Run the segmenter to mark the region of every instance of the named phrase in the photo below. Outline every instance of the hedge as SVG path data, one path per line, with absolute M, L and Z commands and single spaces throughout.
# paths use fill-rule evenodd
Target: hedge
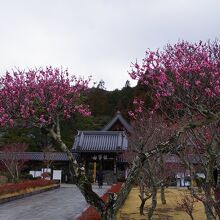
M 41 179 L 38 179 L 34 180 L 26 180 L 21 182 L 15 183 L 8 183 L 1 186 L 0 187 L 0 195 L 2 195 L 10 193 L 18 192 L 22 190 L 25 190 L 29 188 L 41 187 L 50 185 L 54 184 L 54 181 L 50 180 Z

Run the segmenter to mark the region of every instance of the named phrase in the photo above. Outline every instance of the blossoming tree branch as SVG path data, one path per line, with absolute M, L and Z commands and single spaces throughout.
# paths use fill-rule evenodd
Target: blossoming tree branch
M 100 212 L 103 209 L 104 203 L 97 194 L 92 191 L 91 185 L 83 173 L 69 149 L 62 140 L 60 129 L 60 125 L 61 121 L 70 118 L 72 113 L 77 112 L 85 116 L 89 116 L 90 114 L 87 106 L 83 105 L 82 100 L 84 92 L 88 89 L 89 78 L 88 80 L 77 79 L 74 75 L 70 78 L 67 71 L 63 71 L 50 67 L 45 69 L 39 69 L 27 71 L 14 71 L 11 73 L 7 72 L 6 75 L 1 78 L 0 83 L 0 123 L 1 127 L 14 126 L 32 126 L 46 129 L 51 135 L 60 145 L 63 151 L 67 153 L 68 157 L 71 162 L 73 173 L 77 182 L 77 185 L 88 202 L 97 208 Z
M 147 116 L 152 117 L 156 114 L 162 115 L 166 121 L 179 127 L 183 124 L 187 128 L 184 133 L 188 133 L 186 143 L 188 143 L 192 142 L 192 135 L 197 148 L 203 146 L 200 151 L 204 152 L 200 157 L 206 158 L 204 162 L 206 177 L 203 189 L 205 198 L 203 202 L 206 213 L 207 219 L 214 219 L 213 208 L 220 217 L 220 211 L 218 201 L 213 199 L 211 193 L 215 188 L 214 183 L 213 172 L 219 164 L 218 160 L 220 140 L 220 46 L 219 41 L 209 42 L 205 43 L 201 42 L 195 44 L 183 41 L 173 45 L 168 45 L 162 50 L 153 51 L 147 50 L 146 55 L 141 64 L 135 63 L 132 67 L 130 74 L 132 78 L 138 80 L 138 82 L 148 88 L 152 100 L 152 104 Z M 129 114 L 135 118 L 143 112 L 145 104 L 143 100 L 135 99 L 134 102 L 136 108 Z M 200 144 L 201 140 L 201 132 L 206 130 L 205 137 L 208 134 L 215 134 L 210 136 Z M 194 145 L 191 143 L 191 152 Z M 191 168 L 188 165 L 187 169 Z M 186 146 L 186 144 L 180 144 Z
M 62 140 L 60 129 L 60 123 L 64 120 L 70 118 L 72 113 L 77 112 L 87 117 L 90 113 L 87 106 L 83 105 L 83 95 L 88 87 L 89 80 L 78 79 L 75 77 L 70 78 L 67 71 L 62 71 L 58 69 L 49 68 L 26 71 L 15 71 L 7 74 L 0 79 L 0 124 L 2 127 L 13 126 L 35 126 L 46 129 L 51 135 L 60 145 L 64 152 L 66 152 L 71 162 L 71 168 L 76 180 L 76 184 L 84 196 L 87 202 L 96 208 L 102 219 L 115 219 L 115 214 L 127 196 L 141 169 L 145 162 L 153 155 L 163 152 L 170 152 L 176 148 L 176 142 L 183 133 L 192 128 L 205 126 L 213 122 L 219 121 L 220 117 L 219 107 L 220 103 L 220 85 L 219 81 L 220 75 L 220 47 L 218 42 L 208 43 L 191 44 L 187 42 L 180 42 L 173 46 L 169 45 L 162 51 L 147 51 L 142 64 L 135 63 L 131 72 L 130 76 L 149 89 L 152 99 L 152 104 L 148 112 L 150 118 L 155 114 L 162 114 L 164 118 L 178 124 L 178 121 L 183 117 L 187 117 L 187 123 L 183 126 L 177 126 L 176 132 L 164 142 L 157 145 L 147 152 L 142 152 L 136 156 L 134 160 L 128 176 L 118 195 L 111 195 L 108 201 L 104 202 L 96 193 L 92 191 L 92 187 L 90 183 L 66 145 Z M 140 113 L 145 104 L 143 101 L 136 101 L 136 108 L 132 114 Z

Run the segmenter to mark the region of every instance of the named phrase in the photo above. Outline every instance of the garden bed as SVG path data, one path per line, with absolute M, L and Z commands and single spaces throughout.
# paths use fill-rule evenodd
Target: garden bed
M 99 214 L 96 210 L 96 209 L 91 206 L 90 206 L 76 219 L 79 220 L 100 220 L 100 216 Z M 102 196 L 101 197 L 103 201 L 107 201 L 108 197 L 108 193 L 110 192 L 117 193 L 120 191 L 122 184 L 120 181 L 119 183 L 112 185 L 112 187 Z
M 0 204 L 11 201 L 17 199 L 22 198 L 36 194 L 50 190 L 60 187 L 60 185 L 55 183 L 54 181 L 42 179 L 39 179 L 35 180 L 28 180 L 16 183 L 10 183 L 0 186 Z

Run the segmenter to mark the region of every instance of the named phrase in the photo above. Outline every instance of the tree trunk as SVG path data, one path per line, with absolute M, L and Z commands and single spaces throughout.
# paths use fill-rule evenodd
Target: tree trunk
M 139 180 L 139 188 L 140 192 L 139 197 L 141 201 L 141 204 L 139 208 L 140 215 L 144 215 L 144 211 L 142 210 L 144 210 L 144 206 L 147 199 L 147 196 L 145 199 L 145 186 L 144 181 L 142 177 L 140 177 Z
M 204 185 L 203 189 L 205 193 L 205 201 L 203 202 L 207 219 L 208 220 L 212 220 L 216 219 L 213 212 L 214 208 L 213 206 L 214 202 L 212 197 L 211 188 L 212 182 L 214 181 L 213 172 L 214 168 L 214 164 L 215 160 L 213 158 L 211 154 L 208 154 L 209 158 L 206 169 L 206 174 L 207 174 L 205 182 L 205 187 Z
M 145 199 L 141 199 L 141 204 L 139 208 L 140 214 L 140 215 L 144 215 L 144 206 L 147 200 L 147 198 L 143 198 Z
M 219 203 L 216 202 L 214 205 L 215 210 L 216 214 L 219 218 L 220 220 L 220 207 Z
M 208 220 L 214 220 L 216 219 L 214 213 L 213 214 L 214 209 L 213 204 L 213 200 L 211 192 L 211 186 L 210 188 L 209 184 L 206 183 L 205 196 L 205 201 L 203 203 L 204 206 L 207 219 Z
M 210 206 L 207 202 L 205 203 L 203 203 L 205 208 L 205 212 L 207 220 L 215 220 L 216 219 Z
M 126 180 L 122 186 L 122 187 L 117 197 L 116 201 L 114 205 L 115 207 L 115 211 L 117 212 L 120 207 L 121 207 L 128 195 L 131 190 L 132 187 L 134 183 L 137 179 L 142 167 L 144 163 L 147 158 L 148 157 L 144 154 L 141 154 L 139 155 L 138 156 L 137 155 L 132 164 L 132 167 L 130 171 Z
M 161 200 L 162 204 L 166 204 L 165 193 L 165 187 L 163 183 L 161 186 Z
M 16 178 L 14 173 L 13 171 L 13 168 L 10 168 L 10 165 L 6 164 L 8 163 L 3 160 L 0 161 L 4 164 L 4 165 L 8 171 L 12 179 L 12 183 L 13 181 L 14 183 Z
M 102 212 L 101 216 L 101 220 L 116 220 L 115 213 L 113 207 L 108 207 L 107 210 Z
M 152 202 L 151 206 L 148 211 L 148 220 L 152 220 L 153 214 L 156 208 L 157 204 L 157 187 L 154 186 L 152 189 Z
M 189 214 L 189 215 L 191 219 L 192 220 L 194 220 L 194 218 L 192 214 Z
M 116 210 L 114 205 L 116 200 L 116 198 L 117 198 L 115 193 L 110 192 L 108 193 L 109 195 L 108 202 L 104 205 L 106 205 L 106 209 L 102 211 L 101 216 L 101 220 L 116 220 Z
M 18 166 L 17 162 L 15 166 L 16 174 L 16 179 L 19 180 L 19 173 L 18 168 Z

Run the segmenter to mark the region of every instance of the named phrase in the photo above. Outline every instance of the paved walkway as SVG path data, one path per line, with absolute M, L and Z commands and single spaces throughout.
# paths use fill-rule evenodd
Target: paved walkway
M 13 201 L 0 205 L 0 220 L 74 220 L 77 215 L 80 214 L 87 205 L 85 200 L 75 185 L 62 185 L 61 188 L 43 193 L 20 199 Z M 98 189 L 98 187 L 94 185 L 94 190 L 99 194 L 104 194 L 108 187 L 104 185 L 103 189 Z

